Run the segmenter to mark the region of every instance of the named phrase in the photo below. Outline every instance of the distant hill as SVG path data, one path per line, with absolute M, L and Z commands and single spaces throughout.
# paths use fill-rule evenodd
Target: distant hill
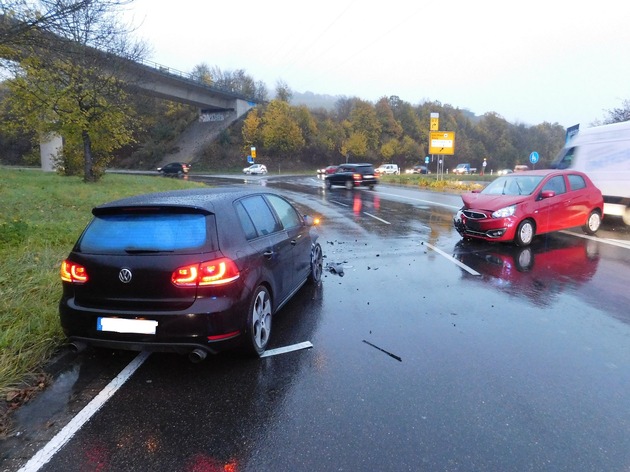
M 309 91 L 302 93 L 294 92 L 291 101 L 291 105 L 295 106 L 304 105 L 310 109 L 315 109 L 322 108 L 329 111 L 334 109 L 336 102 L 343 96 L 321 95 Z
M 294 90 L 290 104 L 293 106 L 298 106 L 303 105 L 311 109 L 324 109 L 328 111 L 334 110 L 336 104 L 339 99 L 348 97 L 340 95 L 315 94 L 315 93 L 308 91 L 303 93 L 295 92 Z M 467 109 L 460 109 L 463 115 L 474 122 L 478 122 L 481 117 L 477 115 L 473 112 Z

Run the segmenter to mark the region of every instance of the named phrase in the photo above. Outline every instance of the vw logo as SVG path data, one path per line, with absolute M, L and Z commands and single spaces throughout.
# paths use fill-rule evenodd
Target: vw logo
M 132 274 L 131 270 L 127 268 L 124 268 L 120 270 L 119 275 L 119 280 L 123 283 L 129 283 L 132 279 Z

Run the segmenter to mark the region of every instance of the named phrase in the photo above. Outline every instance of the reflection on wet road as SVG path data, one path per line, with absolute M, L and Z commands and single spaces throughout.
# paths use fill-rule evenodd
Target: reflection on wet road
M 92 419 L 42 470 L 310 471 L 314 470 L 587 471 L 626 470 L 630 464 L 630 319 L 626 311 L 630 303 L 630 249 L 563 233 L 538 238 L 530 248 L 463 242 L 452 228 L 452 214 L 459 203 L 458 196 L 429 194 L 387 187 L 371 191 L 325 190 L 316 179 L 297 179 L 282 183 L 267 180 L 267 185 L 294 200 L 305 213 L 321 216 L 320 239 L 327 263 L 340 265 L 344 272 L 327 271 L 320 287 L 305 287 L 275 317 L 272 349 L 308 341 L 314 347 L 256 361 L 226 354 L 195 365 L 178 356 L 154 354 Z M 621 242 L 628 241 L 626 229 L 609 226 L 603 231 Z

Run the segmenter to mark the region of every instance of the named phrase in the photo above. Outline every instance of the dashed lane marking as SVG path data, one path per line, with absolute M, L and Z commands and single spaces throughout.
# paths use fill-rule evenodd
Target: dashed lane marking
M 299 350 L 308 349 L 313 347 L 312 343 L 308 341 L 304 342 L 265 351 L 260 357 L 264 358 L 286 353 L 295 351 Z
M 481 274 L 473 269 L 462 263 L 440 249 L 430 244 L 425 242 L 424 244 L 433 250 L 452 262 L 472 275 L 476 276 L 480 276 Z

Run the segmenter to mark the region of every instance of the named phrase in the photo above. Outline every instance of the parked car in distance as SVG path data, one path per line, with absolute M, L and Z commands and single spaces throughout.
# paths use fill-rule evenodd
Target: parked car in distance
M 453 222 L 456 229 L 462 237 L 469 239 L 481 239 L 489 241 L 512 241 L 519 246 L 528 246 L 536 235 L 579 226 L 588 234 L 595 234 L 599 228 L 603 215 L 603 198 L 600 190 L 596 188 L 586 174 L 577 171 L 557 170 L 539 170 L 519 172 L 499 177 L 482 190 L 462 194 L 463 206 L 455 216 Z
M 61 266 L 62 292 L 59 308 L 61 325 L 70 342 L 79 348 L 89 345 L 115 349 L 176 352 L 188 355 L 192 361 L 200 361 L 208 354 L 239 346 L 256 355 L 261 355 L 267 347 L 272 330 L 272 319 L 280 309 L 308 280 L 318 284 L 322 273 L 322 251 L 312 217 L 305 217 L 285 198 L 271 192 L 238 188 L 215 188 L 175 191 L 136 196 L 94 207 L 92 219 Z
M 162 167 L 158 167 L 157 171 L 166 176 L 182 176 L 188 173 L 190 169 L 191 165 L 187 163 L 179 162 L 172 162 Z
M 261 164 L 254 164 L 250 166 L 243 169 L 243 173 L 249 175 L 263 175 L 267 174 L 267 169 L 265 165 Z
M 420 165 L 415 165 L 414 167 L 406 170 L 405 173 L 410 174 L 426 174 L 430 173 L 427 167 L 428 166 Z
M 340 165 L 335 173 L 326 175 L 325 180 L 325 185 L 328 190 L 335 186 L 343 186 L 350 190 L 356 187 L 367 187 L 372 190 L 378 182 L 372 164 L 364 163 L 353 163 L 349 164 L 344 164 Z
M 394 175 L 392 174 L 398 175 L 400 174 L 400 170 L 397 164 L 384 164 L 380 166 L 375 170 L 375 174 L 384 175 Z
M 321 175 L 331 174 L 335 172 L 338 168 L 340 166 L 333 165 L 331 165 L 324 168 L 319 169 L 318 168 L 317 173 Z
M 472 167 L 471 167 L 469 163 L 460 163 L 452 170 L 453 174 L 457 174 L 461 175 L 466 174 L 472 174 L 476 173 L 477 169 Z
M 510 169 L 502 169 L 497 172 L 497 175 L 502 176 L 500 175 L 505 175 L 513 173 L 514 172 Z
M 516 165 L 514 169 L 514 172 L 519 172 L 528 171 L 529 169 L 530 168 L 526 165 Z

